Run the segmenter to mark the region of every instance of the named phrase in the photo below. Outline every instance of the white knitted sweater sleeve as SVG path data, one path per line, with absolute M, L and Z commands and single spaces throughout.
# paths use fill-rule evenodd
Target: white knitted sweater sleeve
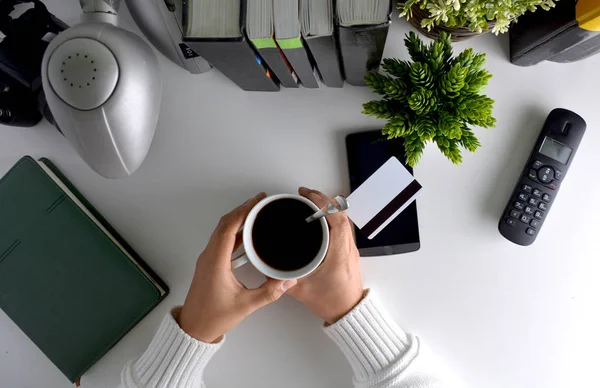
M 172 313 L 166 316 L 146 351 L 135 361 L 128 363 L 121 374 L 122 387 L 129 388 L 191 388 L 204 387 L 202 380 L 203 371 L 207 363 L 220 348 L 223 342 L 215 344 L 208 344 L 191 337 L 180 328 Z M 177 308 L 173 312 L 177 315 Z
M 460 386 L 456 381 L 435 359 L 428 350 L 423 348 L 417 336 L 404 333 L 381 305 L 380 302 L 372 291 L 368 291 L 362 301 L 350 312 L 334 324 L 324 328 L 325 333 L 337 344 L 351 365 L 354 373 L 354 387 L 359 388 L 452 388 Z
M 368 292 L 361 302 L 350 312 L 336 323 L 324 328 L 325 333 L 339 346 L 351 365 L 354 372 L 354 385 L 358 388 L 452 388 L 456 386 L 447 380 L 442 381 L 437 364 L 424 353 L 417 337 L 405 334 L 388 315 L 372 292 Z M 173 316 L 169 314 L 164 319 L 152 342 L 140 358 L 127 364 L 122 373 L 122 388 L 180 388 L 203 387 L 202 377 L 205 366 L 222 344 L 208 344 L 194 339 L 181 330 Z

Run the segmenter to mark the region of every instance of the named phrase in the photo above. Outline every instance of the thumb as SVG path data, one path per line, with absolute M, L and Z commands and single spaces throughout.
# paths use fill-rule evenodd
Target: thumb
M 297 284 L 297 280 L 279 280 L 268 278 L 260 287 L 252 290 L 248 290 L 248 304 L 252 311 L 256 311 L 258 309 L 278 300 L 285 292 Z

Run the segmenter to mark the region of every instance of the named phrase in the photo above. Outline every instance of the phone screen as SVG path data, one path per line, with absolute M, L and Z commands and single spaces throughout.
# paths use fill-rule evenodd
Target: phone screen
M 351 191 L 355 190 L 390 158 L 394 156 L 398 158 L 412 174 L 414 170 L 405 164 L 403 139 L 385 140 L 380 130 L 376 130 L 348 135 L 346 139 Z M 356 242 L 360 252 L 361 256 L 378 256 L 410 252 L 418 250 L 420 246 L 416 200 L 410 205 L 383 230 L 370 241 L 358 228 L 355 228 Z

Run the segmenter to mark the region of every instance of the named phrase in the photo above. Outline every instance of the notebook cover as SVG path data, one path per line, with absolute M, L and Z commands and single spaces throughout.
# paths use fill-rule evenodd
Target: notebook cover
M 48 158 L 42 158 L 38 160 L 43 163 L 58 177 L 90 212 L 121 245 L 136 261 L 166 292 L 162 299 L 168 295 L 170 291 L 169 287 L 154 271 L 139 255 L 128 243 L 108 222 L 100 213 L 79 191 L 62 173 Z
M 340 63 L 341 62 L 334 35 L 322 36 L 317 37 L 313 36 L 305 37 L 305 41 L 315 62 L 324 84 L 329 87 L 343 87 L 344 83 L 344 79 Z
M 262 64 L 262 60 L 258 53 L 254 51 L 253 47 L 246 37 L 244 31 L 246 16 L 246 1 L 241 1 L 240 14 L 240 25 L 241 37 L 237 38 L 204 38 L 184 37 L 183 41 L 187 43 L 190 48 L 196 52 L 219 70 L 242 89 L 248 91 L 279 91 L 279 85 L 274 79 L 270 77 L 270 73 L 266 67 Z M 186 0 L 183 3 L 183 17 L 184 29 L 187 24 Z
M 11 319 L 63 373 L 71 382 L 75 381 L 107 352 L 165 297 L 127 257 L 101 230 L 54 182 L 32 158 L 24 156 L 0 181 L 0 306 Z M 136 257 L 135 252 L 131 249 L 129 253 Z M 155 277 L 156 282 L 165 283 Z
M 368 72 L 377 72 L 381 61 L 389 28 L 391 21 L 378 25 L 353 26 L 351 27 L 337 26 L 336 29 L 338 34 L 344 74 L 348 83 L 355 86 L 366 86 L 364 79 Z
M 285 39 L 277 40 L 278 45 L 283 51 L 288 61 L 291 65 L 303 86 L 307 88 L 319 88 L 319 85 L 315 77 L 312 65 L 305 47 L 301 38 L 294 38 L 292 39 Z
M 284 55 L 280 50 L 274 40 L 274 39 L 269 38 L 267 39 L 258 39 L 252 40 L 253 44 L 266 64 L 280 83 L 283 86 L 289 88 L 297 88 L 299 87 L 297 79 L 292 73 L 293 71 L 286 62 Z

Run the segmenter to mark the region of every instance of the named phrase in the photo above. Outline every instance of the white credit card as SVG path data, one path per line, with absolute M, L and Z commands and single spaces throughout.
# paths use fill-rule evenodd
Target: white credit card
M 415 200 L 422 187 L 396 157 L 392 157 L 352 193 L 347 199 L 350 205 L 347 211 L 348 216 L 363 233 L 371 240 Z

